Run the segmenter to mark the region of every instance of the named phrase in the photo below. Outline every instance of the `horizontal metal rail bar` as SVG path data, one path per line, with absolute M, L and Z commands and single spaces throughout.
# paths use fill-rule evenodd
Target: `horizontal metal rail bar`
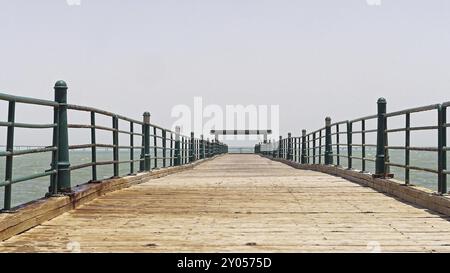
M 435 147 L 414 147 L 396 146 L 385 146 L 385 149 L 394 150 L 402 150 L 419 151 L 424 151 L 435 152 L 439 151 L 439 149 Z
M 83 149 L 95 147 L 106 148 L 114 148 L 117 146 L 110 144 L 81 144 L 79 145 L 73 145 L 69 146 L 69 150 L 72 150 Z
M 376 145 L 374 144 L 357 144 L 353 143 L 351 144 L 342 144 L 342 146 L 346 146 L 357 147 L 376 147 Z
M 341 122 L 336 122 L 331 124 L 330 126 L 333 127 L 337 125 L 342 125 L 347 123 L 349 121 L 339 121 Z
M 69 104 L 67 106 L 68 109 L 73 110 L 88 112 L 95 112 L 95 113 L 107 116 L 113 117 L 117 117 L 118 119 L 126 121 L 135 123 L 136 124 L 142 125 L 145 124 L 141 121 L 130 118 L 120 115 L 107 111 L 91 107 L 77 105 Z
M 68 128 L 75 129 L 73 128 L 80 129 L 94 129 L 92 128 L 99 130 L 109 131 L 114 132 L 119 131 L 115 129 L 110 127 L 96 125 L 96 126 L 81 124 L 68 124 Z
M 373 158 L 367 158 L 352 156 L 349 158 L 354 159 L 369 161 L 374 162 L 377 161 Z M 346 157 L 348 156 L 344 156 L 342 157 Z
M 442 106 L 446 108 L 450 106 L 450 101 L 442 103 Z
M 18 103 L 31 104 L 44 106 L 59 107 L 59 103 L 53 101 L 47 100 L 38 99 L 26 97 L 17 96 L 1 93 L 0 94 L 0 100 L 17 102 Z
M 418 127 L 410 127 L 409 130 L 412 131 L 430 130 L 434 130 L 440 128 L 437 126 L 422 126 Z M 386 133 L 401 132 L 407 131 L 409 129 L 405 128 L 394 128 L 396 129 L 391 129 L 385 130 Z
M 377 118 L 377 115 L 371 115 L 367 116 L 355 119 L 349 121 L 350 123 L 354 123 L 358 122 L 365 121 Z
M 437 174 L 439 173 L 438 170 L 434 170 L 434 169 L 420 167 L 414 166 L 407 166 L 402 164 L 386 162 L 386 166 L 387 165 L 394 167 L 405 168 L 411 170 L 415 170 L 420 171 L 429 172 Z
M 14 179 L 10 181 L 4 181 L 0 183 L 0 187 L 2 187 L 15 184 L 18 183 L 27 181 L 51 175 L 56 173 L 56 170 L 51 170 L 43 173 L 35 174 L 18 178 Z
M 0 153 L 0 157 L 9 156 L 25 155 L 28 154 L 41 153 L 55 151 L 57 150 L 57 147 L 46 147 L 42 148 L 39 148 L 22 150 L 12 151 L 13 152 L 5 151 L 1 151 Z
M 72 171 L 89 167 L 96 166 L 108 165 L 119 164 L 123 164 L 127 163 L 144 161 L 146 159 L 134 159 L 136 160 L 132 160 L 114 161 L 102 161 L 85 163 L 77 165 L 71 166 L 70 169 Z
M 431 104 L 433 105 L 429 105 L 421 107 L 412 108 L 394 112 L 388 113 L 387 112 L 386 117 L 393 117 L 401 115 L 409 114 L 413 113 L 422 112 L 426 111 L 433 110 L 437 109 L 439 106 L 439 104 Z
M 355 134 L 370 133 L 377 132 L 377 129 L 368 129 L 370 130 L 367 130 L 353 131 L 349 133 Z
M 348 133 L 345 131 L 341 131 L 343 132 L 337 132 L 331 133 L 332 136 L 337 135 L 344 135 Z
M 24 123 L 0 122 L 0 126 L 3 127 L 7 127 L 11 126 L 17 128 L 40 129 L 44 129 L 53 128 L 57 127 L 57 124 L 34 124 Z

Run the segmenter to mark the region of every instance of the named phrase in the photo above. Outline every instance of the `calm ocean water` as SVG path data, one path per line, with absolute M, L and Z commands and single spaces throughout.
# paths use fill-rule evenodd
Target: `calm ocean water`
M 48 190 L 50 177 L 44 177 L 12 185 L 12 205 L 15 206 L 44 197 Z M 50 168 L 51 157 L 51 153 L 41 153 L 39 154 L 34 154 L 14 157 L 13 168 L 13 177 L 17 178 L 29 175 L 41 173 Z M 72 171 L 71 181 L 73 186 L 83 184 L 91 180 L 91 167 L 81 169 Z M 70 160 L 72 166 L 91 162 L 91 154 L 90 150 L 70 151 Z M 97 166 L 97 176 L 99 180 L 109 178 L 113 175 L 113 165 L 106 165 L 104 166 Z M 112 151 L 102 150 L 97 150 L 97 161 L 108 161 L 112 160 Z M 123 176 L 130 174 L 130 163 L 119 164 L 119 174 Z M 5 157 L 0 158 L 0 176 L 2 182 L 5 176 Z M 130 152 L 124 150 L 119 153 L 119 160 L 130 160 Z M 4 188 L 0 187 L 0 208 L 3 208 L 4 192 Z M 140 151 L 135 150 L 134 159 L 139 159 L 140 155 Z M 135 162 L 134 167 L 135 172 L 139 170 L 139 162 Z M 158 167 L 161 167 L 163 163 L 161 159 L 157 161 Z M 154 160 L 151 160 L 151 166 L 154 167 Z M 171 163 L 167 160 L 167 166 Z
M 13 185 L 12 189 L 13 193 L 12 197 L 13 207 L 42 197 L 48 192 L 49 181 L 49 177 L 46 177 L 20 183 Z M 26 175 L 40 173 L 50 168 L 51 153 L 45 153 L 14 157 L 13 177 L 17 178 Z M 437 154 L 432 152 L 411 152 L 411 165 L 435 169 L 437 168 Z M 411 171 L 410 175 L 412 184 L 419 185 L 437 191 L 437 175 L 435 174 L 417 171 Z M 91 168 L 80 169 L 72 172 L 72 185 L 77 185 L 85 183 L 91 179 Z M 70 156 L 71 164 L 74 165 L 90 162 L 91 154 L 87 149 L 86 151 L 71 151 Z M 111 177 L 113 172 L 112 166 L 98 166 L 98 179 Z M 390 162 L 404 164 L 404 151 L 390 151 Z M 97 160 L 100 161 L 112 160 L 112 151 L 97 151 Z M 404 180 L 404 170 L 400 168 L 391 167 L 391 173 L 393 173 L 396 179 Z M 120 175 L 127 175 L 130 171 L 130 164 L 120 164 Z M 0 176 L 2 181 L 4 178 L 5 162 L 5 158 L 0 158 Z M 366 158 L 375 158 L 375 149 L 368 149 L 366 152 Z M 120 153 L 120 160 L 129 160 L 129 151 L 124 151 Z M 368 161 L 366 164 L 368 172 L 374 172 L 374 163 Z M 353 167 L 356 169 L 361 169 L 361 160 L 353 160 Z M 4 188 L 0 188 L 0 208 L 3 207 Z M 347 166 L 347 161 L 345 157 L 341 157 L 341 166 Z M 361 155 L 360 151 L 354 149 L 353 154 L 357 157 Z M 140 151 L 135 151 L 135 159 L 139 158 Z M 139 170 L 139 162 L 135 162 L 135 170 Z M 162 166 L 162 161 L 158 160 L 158 166 Z M 341 152 L 344 156 L 346 152 L 344 148 Z M 152 160 L 152 167 L 154 164 L 154 160 Z M 252 152 L 252 149 L 247 150 Z

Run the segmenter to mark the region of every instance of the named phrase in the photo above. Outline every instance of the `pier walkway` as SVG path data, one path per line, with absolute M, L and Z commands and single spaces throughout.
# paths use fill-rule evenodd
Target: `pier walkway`
M 419 252 L 450 251 L 450 224 L 449 217 L 427 210 L 341 178 L 318 172 L 296 169 L 287 165 L 256 155 L 225 155 L 200 164 L 193 169 L 180 172 L 107 194 L 29 230 L 0 243 L 0 252 L 213 252 L 387 252 L 406 251 Z

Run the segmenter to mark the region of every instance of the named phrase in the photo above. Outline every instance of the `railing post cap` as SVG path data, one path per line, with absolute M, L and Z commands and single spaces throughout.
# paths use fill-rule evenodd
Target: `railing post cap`
M 304 134 L 305 135 L 307 131 L 308 130 L 304 129 L 302 130 L 302 134 Z
M 144 119 L 144 123 L 146 124 L 150 124 L 150 120 L 151 114 L 148 112 L 144 112 L 143 115 Z
M 68 88 L 67 83 L 65 81 L 61 80 L 60 80 L 56 82 L 54 88 L 60 90 L 60 89 L 64 89 L 67 90 Z
M 382 97 L 380 97 L 377 102 L 379 104 L 386 104 L 386 99 Z

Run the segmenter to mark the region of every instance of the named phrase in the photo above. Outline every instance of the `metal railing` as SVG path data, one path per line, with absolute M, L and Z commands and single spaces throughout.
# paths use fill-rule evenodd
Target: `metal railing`
M 374 164 L 374 177 L 383 178 L 392 178 L 393 176 L 390 172 L 390 167 L 396 167 L 404 170 L 404 179 L 405 185 L 410 185 L 410 170 L 437 174 L 437 193 L 442 194 L 447 194 L 447 176 L 450 172 L 447 168 L 447 153 L 450 149 L 447 145 L 447 129 L 450 125 L 447 121 L 447 109 L 450 105 L 450 102 L 414 108 L 388 113 L 386 111 L 386 102 L 385 98 L 380 98 L 377 103 L 378 109 L 377 114 L 350 120 L 332 123 L 330 118 L 326 118 L 324 127 L 307 134 L 306 130 L 302 130 L 302 136 L 293 138 L 289 132 L 287 139 L 280 136 L 276 149 L 270 150 L 264 149 L 263 144 L 257 144 L 254 151 L 265 155 L 288 160 L 303 164 L 317 164 L 343 166 L 344 158 L 347 162 L 346 169 L 354 169 L 354 160 L 359 160 L 361 164 L 361 172 L 367 172 L 367 162 Z M 437 147 L 419 147 L 411 145 L 411 135 L 412 131 L 437 131 Z M 429 152 L 436 152 L 437 167 L 433 168 L 411 165 L 410 151 Z M 435 125 L 427 126 L 411 126 L 411 114 L 435 111 L 437 119 Z M 388 142 L 390 134 L 404 132 L 404 145 L 399 146 L 389 145 Z M 404 163 L 392 162 L 389 156 L 391 150 L 404 150 Z M 388 128 L 389 119 L 404 117 L 404 126 L 396 128 Z M 376 136 L 376 143 L 367 143 L 366 138 L 371 134 Z M 369 157 L 366 149 L 375 149 L 375 157 Z M 376 122 L 376 128 L 366 128 L 369 121 Z M 360 156 L 353 155 L 356 150 L 360 151 Z M 357 125 L 361 129 L 354 130 Z
M 5 157 L 5 180 L 0 182 L 0 188 L 4 186 L 4 196 L 3 213 L 11 210 L 12 185 L 19 183 L 47 176 L 51 177 L 48 196 L 71 193 L 71 172 L 77 170 L 91 168 L 91 182 L 98 182 L 97 167 L 105 165 L 113 166 L 111 176 L 112 178 L 119 177 L 119 164 L 129 164 L 129 175 L 139 172 L 148 172 L 156 169 L 193 163 L 194 161 L 207 158 L 227 152 L 227 145 L 216 141 L 211 141 L 200 138 L 195 138 L 193 133 L 189 136 L 181 135 L 179 126 L 175 132 L 150 123 L 150 113 L 144 113 L 142 121 L 136 120 L 110 112 L 90 107 L 67 104 L 67 84 L 63 81 L 58 81 L 55 86 L 55 97 L 54 101 L 8 95 L 0 93 L 0 101 L 8 102 L 8 121 L 0 121 L 0 127 L 7 127 L 7 142 L 4 151 L 0 151 L 0 157 Z M 50 164 L 51 168 L 35 174 L 18 177 L 13 177 L 13 168 L 14 156 L 51 152 L 52 158 Z M 52 145 L 48 147 L 41 147 L 26 149 L 16 149 L 14 142 L 14 134 L 15 128 L 42 129 L 53 129 Z M 15 119 L 16 107 L 18 103 L 36 105 L 53 109 L 54 117 L 52 122 L 48 124 L 17 123 Z M 89 129 L 91 143 L 70 145 L 69 138 L 69 129 Z M 82 149 L 90 149 L 91 153 L 90 161 L 75 165 L 70 165 L 69 152 Z M 90 124 L 68 124 L 68 113 L 71 111 L 90 113 Z M 112 160 L 104 161 L 97 160 L 98 148 L 106 148 L 110 150 L 112 155 Z M 101 143 L 97 141 L 97 131 L 110 132 L 112 144 Z M 99 116 L 111 118 L 111 126 L 99 126 L 96 121 Z M 119 151 L 124 149 L 129 150 L 129 159 L 121 160 Z M 119 143 L 119 135 L 127 135 L 130 139 L 125 143 Z M 123 128 L 119 127 L 119 120 L 129 125 Z M 135 137 L 140 137 L 142 143 L 135 143 Z M 135 151 L 140 151 L 140 158 L 135 158 Z

